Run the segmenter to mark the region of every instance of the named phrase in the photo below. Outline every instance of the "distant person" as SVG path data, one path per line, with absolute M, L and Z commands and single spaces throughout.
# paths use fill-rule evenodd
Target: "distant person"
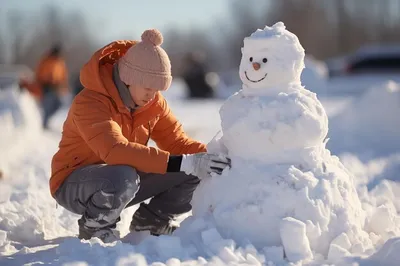
M 184 59 L 184 71 L 182 77 L 186 84 L 188 89 L 188 97 L 193 99 L 198 98 L 211 98 L 215 97 L 213 87 L 207 82 L 206 77 L 207 73 L 206 68 L 204 62 L 202 62 L 201 58 L 194 53 L 188 53 Z
M 59 205 L 72 212 L 82 216 L 78 221 L 79 229 L 79 238 L 86 239 L 97 237 L 105 242 L 113 242 L 118 236 L 114 230 L 122 212 L 127 207 L 140 204 L 132 218 L 130 226 L 131 231 L 149 231 L 152 235 L 171 234 L 175 229 L 173 222 L 179 215 L 189 212 L 192 207 L 190 203 L 195 189 L 202 178 L 211 177 L 211 173 L 221 174 L 224 168 L 231 163 L 227 157 L 206 153 L 206 145 L 190 138 L 185 133 L 181 124 L 173 114 L 161 92 L 169 88 L 172 80 L 170 59 L 161 46 L 163 38 L 159 30 L 151 29 L 142 33 L 142 41 L 121 40 L 110 43 L 96 52 L 80 71 L 80 78 L 84 89 L 74 97 L 64 125 L 59 149 L 52 159 L 52 175 L 50 179 L 50 192 Z M 158 147 L 149 147 L 148 143 L 151 138 Z M 147 204 L 141 202 L 151 199 Z
M 62 103 L 61 98 L 62 94 L 66 93 L 68 86 L 68 71 L 62 53 L 62 46 L 56 43 L 50 50 L 40 61 L 37 67 L 35 75 L 35 81 L 40 89 L 41 104 L 43 109 L 43 128 L 47 129 L 49 120 L 54 113 L 61 107 Z

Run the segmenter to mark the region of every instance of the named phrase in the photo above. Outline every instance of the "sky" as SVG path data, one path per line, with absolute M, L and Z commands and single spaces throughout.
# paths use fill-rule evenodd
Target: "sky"
M 20 1 L 0 0 L 0 17 L 3 17 L 13 11 L 29 12 L 33 15 L 43 9 L 47 6 L 52 4 L 66 11 L 80 10 L 93 30 L 99 30 L 102 34 L 97 34 L 102 41 L 129 36 L 135 37 L 139 36 L 145 29 L 152 28 L 157 28 L 161 30 L 172 27 L 189 28 L 194 26 L 199 27 L 206 27 L 214 23 L 218 20 L 225 20 L 227 17 L 228 0 L 204 0 L 200 1 L 190 0 L 174 0 L 170 1 L 162 0 L 116 0 L 112 1 L 98 0 L 30 0 Z

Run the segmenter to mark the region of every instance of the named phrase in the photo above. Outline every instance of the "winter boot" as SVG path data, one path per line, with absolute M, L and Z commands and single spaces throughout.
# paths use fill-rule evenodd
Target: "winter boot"
M 170 224 L 170 220 L 163 218 L 156 214 L 151 211 L 143 205 L 141 205 L 138 210 L 134 214 L 130 226 L 130 231 L 142 231 L 149 230 L 151 234 L 155 236 L 164 235 L 170 235 L 174 232 L 177 227 Z
M 78 238 L 81 239 L 85 239 L 87 240 L 96 237 L 103 241 L 105 243 L 111 243 L 118 240 L 118 232 L 114 229 L 116 228 L 116 224 L 109 226 L 101 228 L 97 228 L 89 227 L 84 224 L 85 219 L 83 218 L 82 218 L 78 220 L 79 228 L 79 233 Z

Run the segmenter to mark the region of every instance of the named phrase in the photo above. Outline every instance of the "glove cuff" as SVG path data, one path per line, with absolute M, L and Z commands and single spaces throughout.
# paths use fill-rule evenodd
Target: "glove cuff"
M 182 159 L 183 156 L 181 155 L 170 155 L 169 158 L 167 168 L 167 172 L 179 172 L 181 167 Z
M 186 173 L 188 175 L 193 174 L 194 170 L 193 159 L 193 155 L 189 154 L 187 155 L 182 155 L 182 160 L 180 168 L 180 171 L 182 171 Z

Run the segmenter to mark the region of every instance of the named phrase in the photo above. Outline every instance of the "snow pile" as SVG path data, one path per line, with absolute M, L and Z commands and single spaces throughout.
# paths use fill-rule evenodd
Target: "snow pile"
M 387 241 L 381 249 L 363 262 L 361 261 L 361 265 L 366 266 L 384 265 L 387 266 L 396 266 L 399 264 L 400 258 L 400 238 L 398 237 L 394 237 Z
M 374 241 L 374 245 L 378 247 L 383 244 L 389 239 L 400 234 L 400 216 L 397 214 L 400 213 L 400 185 L 398 182 L 400 179 L 399 168 L 400 170 L 400 154 L 396 154 L 385 158 L 380 158 L 374 159 L 366 163 L 361 162 L 355 155 L 346 154 L 342 156 L 343 162 L 349 170 L 353 172 L 356 178 L 358 192 L 363 208 L 367 214 L 366 225 L 365 229 L 369 232 Z
M 41 115 L 36 103 L 29 93 L 25 91 L 21 92 L 16 88 L 13 87 L 7 88 L 0 91 L 0 123 L 1 127 L 0 134 L 0 146 L 2 150 L 8 152 L 0 152 L 0 169 L 6 177 L 7 173 L 7 166 L 9 161 L 15 158 L 20 153 L 23 151 L 22 147 L 29 141 L 31 141 L 36 138 L 41 131 Z
M 221 176 L 204 180 L 195 194 L 193 216 L 208 221 L 210 227 L 215 226 L 223 237 L 232 239 L 241 245 L 248 241 L 260 249 L 278 248 L 284 250 L 284 257 L 293 262 L 325 259 L 335 261 L 346 255 L 373 253 L 373 240 L 365 230 L 366 214 L 362 207 L 353 182 L 353 177 L 340 161 L 325 148 L 325 138 L 328 132 L 328 119 L 323 107 L 315 95 L 302 86 L 300 82 L 300 74 L 304 66 L 304 52 L 296 36 L 286 30 L 282 22 L 259 31 L 244 40 L 243 54 L 240 69 L 240 76 L 243 82 L 242 90 L 230 97 L 223 105 L 220 110 L 222 132 L 209 143 L 209 151 L 228 153 L 232 160 L 232 167 Z
M 60 137 L 58 133 L 41 131 L 39 112 L 29 95 L 10 90 L 0 93 L 0 116 L 5 129 L 0 132 L 1 161 L 9 173 L 0 183 L 0 265 L 58 265 L 73 266 L 96 265 L 266 265 L 335 265 L 348 266 L 397 265 L 400 260 L 400 220 L 398 215 L 400 211 L 399 154 L 364 162 L 352 154 L 342 154 L 339 160 L 325 148 L 328 123 L 325 111 L 315 94 L 302 87 L 299 77 L 303 67 L 303 51 L 292 34 L 287 38 L 283 23 L 257 32 L 257 38 L 245 40 L 244 57 L 240 66 L 243 89 L 228 99 L 220 110 L 222 130 L 209 145 L 209 149 L 227 153 L 233 158 L 233 166 L 222 175 L 203 181 L 194 198 L 194 215 L 183 222 L 173 236 L 133 236 L 133 242 L 124 243 L 127 239 L 110 244 L 103 244 L 97 239 L 82 241 L 76 238 L 78 216 L 56 206 L 50 195 L 48 184 L 51 157 L 55 153 Z M 215 115 L 219 102 L 192 102 L 190 106 L 175 99 L 169 102 L 191 136 L 205 140 L 210 139 L 220 121 Z M 118 227 L 123 237 L 127 232 L 134 207 L 123 211 Z M 207 126 L 200 126 L 196 116 L 200 113 L 212 120 Z M 54 124 L 61 125 L 65 118 L 66 112 L 59 112 L 54 118 Z M 275 71 L 274 64 L 281 69 L 290 71 Z M 380 138 L 380 131 L 375 130 L 376 138 Z M 357 106 L 348 110 L 358 111 Z M 277 40 L 283 40 L 284 46 Z
M 330 131 L 331 139 L 327 146 L 335 153 L 339 153 L 343 150 L 361 155 L 366 158 L 387 155 L 400 150 L 400 115 L 400 85 L 392 81 L 388 81 L 387 83 L 371 88 L 362 96 L 340 114 L 331 120 L 332 130 Z
M 14 88 L 10 88 L 0 91 L 0 122 L 2 130 L 0 132 L 0 146 L 2 151 L 0 155 L 0 168 L 4 176 L 0 184 L 0 252 L 9 252 L 15 250 L 14 243 L 35 244 L 43 242 L 46 232 L 48 237 L 53 237 L 63 231 L 55 223 L 53 209 L 56 205 L 49 200 L 48 178 L 50 170 L 50 158 L 31 158 L 38 165 L 47 165 L 43 169 L 39 169 L 35 166 L 23 161 L 28 148 L 35 144 L 37 150 L 46 150 L 51 151 L 55 148 L 50 148 L 43 142 L 39 141 L 42 134 L 41 123 L 41 114 L 35 101 L 28 92 L 21 92 Z

